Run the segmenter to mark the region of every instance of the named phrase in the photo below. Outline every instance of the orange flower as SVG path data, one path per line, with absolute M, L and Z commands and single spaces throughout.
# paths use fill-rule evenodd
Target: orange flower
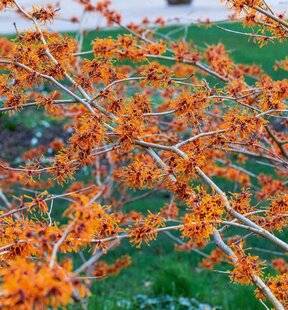
M 72 179 L 75 172 L 77 168 L 77 165 L 73 159 L 72 155 L 70 154 L 69 150 L 64 148 L 55 156 L 53 165 L 51 169 L 51 173 L 60 184 L 63 183 L 69 179 Z
M 47 202 L 46 202 L 45 198 L 47 198 L 49 192 L 45 191 L 35 197 L 35 198 L 25 195 L 25 197 L 31 199 L 31 202 L 27 202 L 23 205 L 25 206 L 29 208 L 29 209 L 32 208 L 36 207 L 37 208 L 42 212 L 47 212 L 48 210 Z
M 230 277 L 233 282 L 236 282 L 242 284 L 251 284 L 253 281 L 253 275 L 261 276 L 262 272 L 262 269 L 261 262 L 257 256 L 241 256 L 238 260 L 233 270 L 230 274 Z
M 204 93 L 192 93 L 187 91 L 183 91 L 176 99 L 171 100 L 170 104 L 171 108 L 176 110 L 176 114 L 180 116 L 185 116 L 190 121 L 194 124 L 199 124 L 201 121 L 203 117 L 203 113 L 208 104 L 208 99 L 206 94 Z
M 230 76 L 235 68 L 235 66 L 233 62 L 229 56 L 223 44 L 218 44 L 216 45 L 212 45 L 207 48 L 204 55 L 212 69 L 218 73 L 225 77 Z
M 13 92 L 8 95 L 6 100 L 4 104 L 5 107 L 12 107 L 16 110 L 19 110 L 21 107 L 25 102 L 27 100 L 25 95 L 20 93 L 13 93 Z
M 14 2 L 13 0 L 0 0 L 0 10 L 2 10 L 7 7 L 10 6 L 11 6 L 15 3 Z
M 134 141 L 135 140 L 141 138 L 144 132 L 145 128 L 144 124 L 143 119 L 144 118 L 139 115 L 130 113 L 132 114 L 124 115 L 118 118 L 117 123 L 118 121 L 118 125 L 116 129 L 116 133 L 120 136 L 120 141 L 122 145 L 123 150 L 128 151 L 130 150 Z
M 154 162 L 153 162 L 148 155 L 147 157 L 137 157 L 130 165 L 122 169 L 116 170 L 115 176 L 125 182 L 129 187 L 141 189 L 146 188 L 152 188 L 159 182 L 162 173 L 160 169 L 158 169 Z M 144 158 L 145 158 L 145 166 L 143 163 Z
M 273 267 L 281 274 L 283 274 L 288 273 L 288 263 L 282 258 L 276 258 L 278 259 L 273 259 L 272 262 Z
M 288 97 L 288 80 L 274 81 L 269 77 L 267 76 L 263 76 L 261 80 L 257 83 L 261 89 L 263 89 L 259 97 L 258 104 L 261 110 L 266 111 L 275 109 L 278 110 L 285 109 L 285 101 Z
M 189 238 L 193 240 L 197 243 L 201 243 L 207 241 L 217 225 L 219 221 L 220 221 L 224 211 L 224 207 L 221 198 L 218 196 L 213 196 L 204 193 L 200 200 L 193 209 L 193 212 L 184 214 L 183 227 L 181 230 L 183 237 Z
M 233 194 L 231 204 L 232 208 L 236 211 L 242 214 L 246 214 L 252 211 L 251 202 L 251 193 L 250 193 L 246 191 L 242 191 L 241 193 L 237 193 Z
M 135 226 L 129 229 L 129 237 L 131 241 L 136 247 L 140 247 L 143 241 L 147 244 L 151 241 L 155 239 L 156 239 L 158 233 L 157 232 L 157 228 L 163 227 L 165 222 L 163 218 L 158 214 L 155 214 L 149 213 L 147 217 L 145 218 L 143 222 L 137 222 Z
M 237 11 L 240 11 L 244 9 L 246 7 L 244 6 L 253 7 L 261 6 L 262 4 L 262 0 L 228 0 L 227 2 L 233 6 Z
M 167 219 L 175 219 L 177 218 L 179 213 L 179 209 L 175 203 L 167 203 L 161 210 L 161 215 Z
M 230 273 L 230 279 L 234 282 L 247 285 L 253 283 L 253 276 L 261 276 L 264 263 L 260 260 L 258 256 L 254 256 L 246 255 L 243 249 L 243 243 L 232 243 L 231 247 L 233 248 L 234 252 L 237 257 L 237 261 L 234 264 L 234 268 Z
M 224 257 L 225 257 L 223 253 L 220 249 L 217 248 L 213 250 L 208 257 L 206 257 L 201 261 L 200 266 L 203 268 L 209 269 L 213 269 L 214 266 L 222 261 L 223 261 Z
M 96 57 L 105 57 L 107 58 L 115 56 L 115 55 L 117 51 L 117 45 L 115 41 L 111 38 L 106 38 L 102 39 L 98 38 L 93 43 L 93 51 Z
M 174 170 L 177 175 L 179 180 L 186 180 L 191 179 L 194 175 L 195 177 L 195 167 L 204 167 L 202 166 L 206 164 L 206 158 L 204 154 L 195 153 L 191 152 L 186 152 L 188 158 L 180 158 L 180 157 L 175 160 L 175 166 L 173 170 Z
M 92 150 L 103 142 L 105 138 L 105 130 L 101 123 L 101 118 L 98 116 L 91 116 L 91 114 L 85 113 L 78 118 L 75 123 L 74 127 L 75 131 L 69 140 L 70 147 L 74 157 L 77 156 L 79 160 L 85 161 L 91 154 Z
M 120 273 L 122 269 L 129 267 L 131 265 L 132 261 L 131 257 L 127 255 L 124 255 L 116 260 L 115 263 L 111 264 L 110 265 L 105 262 L 98 262 L 95 267 L 93 274 L 98 278 L 99 277 L 100 278 L 105 277 L 111 275 L 116 275 Z
M 182 60 L 193 62 L 197 62 L 200 58 L 199 52 L 192 50 L 191 49 L 185 41 L 179 41 L 181 42 L 177 42 L 173 43 L 172 48 L 173 51 L 178 62 L 179 61 L 184 61 Z
M 31 309 L 36 307 L 38 309 L 49 307 L 57 308 L 60 307 L 64 307 L 71 302 L 74 288 L 73 277 L 69 270 L 57 265 L 52 269 L 46 264 L 42 264 L 38 262 L 33 263 L 21 258 L 19 258 L 14 261 L 6 268 L 1 270 L 1 274 L 3 278 L 3 282 L 1 286 L 2 293 L 0 298 L 1 304 L 5 309 Z
M 259 118 L 257 118 L 250 114 L 243 112 L 242 113 L 235 109 L 232 109 L 224 115 L 224 121 L 221 127 L 228 131 L 224 134 L 231 140 L 236 139 L 236 140 L 243 139 L 250 139 L 256 136 L 255 132 L 260 134 L 264 127 L 265 121 Z
M 57 105 L 55 102 L 56 99 L 59 99 L 59 93 L 55 91 L 56 92 L 52 92 L 51 95 L 47 96 L 40 96 L 42 95 L 37 96 L 37 104 L 42 107 L 50 114 L 54 116 L 60 116 L 61 114 L 61 109 Z
M 145 54 L 160 55 L 166 52 L 166 47 L 164 43 L 162 42 L 158 42 L 156 43 L 149 43 L 144 46 L 144 50 Z
M 152 62 L 147 65 L 141 67 L 140 70 L 140 75 L 144 77 L 145 78 L 145 82 L 144 83 L 149 85 L 150 84 L 154 87 L 164 87 L 168 85 L 170 81 L 170 71 L 167 67 L 160 64 L 156 62 Z
M 264 199 L 272 197 L 276 195 L 276 194 L 280 194 L 284 192 L 285 191 L 285 187 L 282 181 L 277 179 L 274 179 L 270 176 L 265 175 L 263 174 L 259 174 L 258 179 L 259 182 L 261 186 L 261 190 L 257 193 L 257 198 L 260 199 Z
M 4 75 L 0 75 L 0 95 L 2 95 L 0 96 L 7 95 L 9 90 L 8 83 L 8 76 Z
M 108 237 L 112 237 L 121 231 L 120 227 L 118 226 L 119 220 L 116 215 L 108 213 L 108 207 L 106 206 L 102 207 L 101 205 L 92 202 L 90 197 L 78 194 L 74 194 L 73 197 L 76 202 L 71 204 L 64 214 L 66 215 L 74 221 L 74 223 L 65 242 L 61 248 L 64 251 L 75 251 L 82 247 L 86 246 L 93 239 L 102 239 Z
M 284 228 L 288 226 L 288 216 L 287 218 L 288 210 L 288 194 L 282 194 L 275 198 L 272 202 L 271 206 L 268 208 L 267 213 L 267 225 L 269 225 L 271 229 L 279 230 L 283 230 Z
M 270 289 L 277 299 L 281 302 L 285 309 L 288 307 L 288 289 L 287 291 L 288 283 L 288 273 L 283 273 L 285 274 L 278 275 L 269 279 L 266 284 L 267 284 Z M 263 293 L 258 290 L 255 292 L 257 293 L 257 297 L 261 299 L 264 299 Z
M 34 6 L 30 15 L 37 20 L 38 20 L 45 23 L 46 21 L 50 22 L 55 18 L 57 10 L 51 5 L 44 8 Z

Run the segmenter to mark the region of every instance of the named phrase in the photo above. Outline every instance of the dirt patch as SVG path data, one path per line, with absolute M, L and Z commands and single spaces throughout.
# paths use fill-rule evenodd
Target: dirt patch
M 11 162 L 11 163 L 16 162 L 20 159 L 22 153 L 34 147 L 41 145 L 47 145 L 56 138 L 60 138 L 65 141 L 69 138 L 69 133 L 63 131 L 62 125 L 50 124 L 47 126 L 42 125 L 36 128 L 31 129 L 19 124 L 15 126 L 9 126 L 0 120 L 0 158 L 3 160 Z
M 25 126 L 18 125 L 14 128 L 8 128 L 3 125 L 5 124 L 0 124 L 0 155 L 1 159 L 9 161 L 13 161 L 17 159 L 21 153 L 31 147 L 31 142 L 30 142 L 33 137 L 33 131 L 24 127 Z

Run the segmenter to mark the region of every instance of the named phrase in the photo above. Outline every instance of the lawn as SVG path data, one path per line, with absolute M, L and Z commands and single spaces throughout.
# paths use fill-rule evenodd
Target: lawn
M 132 257 L 132 266 L 124 270 L 117 276 L 102 280 L 95 281 L 92 288 L 92 293 L 88 303 L 88 309 L 141 309 L 141 299 L 147 302 L 145 309 L 165 309 L 165 304 L 153 305 L 153 298 L 161 299 L 165 294 L 176 300 L 180 297 L 195 298 L 200 302 L 209 304 L 213 306 L 218 306 L 222 309 L 263 309 L 263 305 L 254 298 L 254 287 L 235 285 L 229 282 L 227 274 L 214 271 L 201 270 L 198 266 L 201 257 L 195 253 L 175 252 L 173 242 L 164 234 L 149 246 L 144 246 L 140 249 L 131 246 L 125 242 L 119 247 L 109 253 L 104 259 L 111 262 L 121 255 L 128 254 Z M 242 36 L 223 31 L 213 26 L 208 28 L 204 27 L 192 26 L 185 31 L 182 26 L 172 26 L 159 30 L 160 35 L 170 35 L 173 39 L 180 38 L 185 34 L 188 40 L 203 48 L 210 44 L 223 42 L 231 53 L 232 58 L 238 62 L 246 64 L 258 64 L 275 79 L 281 79 L 287 77 L 284 71 L 273 71 L 274 62 L 286 57 L 288 44 L 269 43 L 268 46 L 261 48 L 249 41 L 249 37 Z M 8 120 L 6 116 L 0 119 L 5 130 L 11 130 L 12 134 L 17 131 L 17 126 L 24 126 L 35 134 L 38 120 L 43 122 L 42 116 L 38 112 L 32 119 L 29 112 L 21 112 Z M 138 211 L 157 210 L 166 202 L 167 198 L 151 196 L 128 206 Z M 89 32 L 85 38 L 83 51 L 91 49 L 90 43 L 94 38 L 110 36 L 115 37 L 125 31 L 116 29 Z M 243 29 L 239 24 L 224 24 L 223 26 L 234 30 L 247 32 L 247 29 Z M 173 308 L 166 305 L 168 309 L 190 309 L 175 301 Z M 229 190 L 229 184 L 222 181 L 221 186 Z M 81 307 L 77 304 L 69 308 L 77 309 Z M 227 266 L 219 266 L 218 270 L 224 270 Z M 262 240 L 256 245 L 260 248 Z M 45 133 L 45 125 L 42 129 Z

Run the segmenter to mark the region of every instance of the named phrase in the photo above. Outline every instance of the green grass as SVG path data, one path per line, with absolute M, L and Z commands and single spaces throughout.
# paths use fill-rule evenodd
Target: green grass
M 108 254 L 105 260 L 109 262 L 114 260 L 120 255 L 129 254 L 133 261 L 132 266 L 124 270 L 116 276 L 101 280 L 95 281 L 92 289 L 93 295 L 89 301 L 89 309 L 121 309 L 118 303 L 124 300 L 132 301 L 135 296 L 139 294 L 144 294 L 150 296 L 164 296 L 162 295 L 193 297 L 202 303 L 206 303 L 216 306 L 220 306 L 224 309 L 262 309 L 263 306 L 254 298 L 254 288 L 246 286 L 235 285 L 230 282 L 227 274 L 219 273 L 206 270 L 201 270 L 198 266 L 201 258 L 198 254 L 175 251 L 173 243 L 168 237 L 162 234 L 159 238 L 148 246 L 144 245 L 140 250 L 132 246 L 125 242 L 118 248 Z M 151 202 L 149 198 L 144 201 L 135 203 L 134 206 L 136 210 L 143 209 L 151 209 Z M 163 205 L 164 201 L 159 199 L 157 204 L 153 198 L 153 206 L 157 209 Z M 222 265 L 214 269 L 224 270 L 229 265 Z M 134 305 L 136 310 L 138 305 Z

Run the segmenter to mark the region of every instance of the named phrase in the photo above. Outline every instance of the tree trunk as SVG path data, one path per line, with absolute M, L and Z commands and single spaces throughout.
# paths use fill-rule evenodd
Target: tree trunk
M 167 0 L 168 4 L 171 5 L 178 5 L 185 4 L 189 4 L 193 1 L 191 0 Z

